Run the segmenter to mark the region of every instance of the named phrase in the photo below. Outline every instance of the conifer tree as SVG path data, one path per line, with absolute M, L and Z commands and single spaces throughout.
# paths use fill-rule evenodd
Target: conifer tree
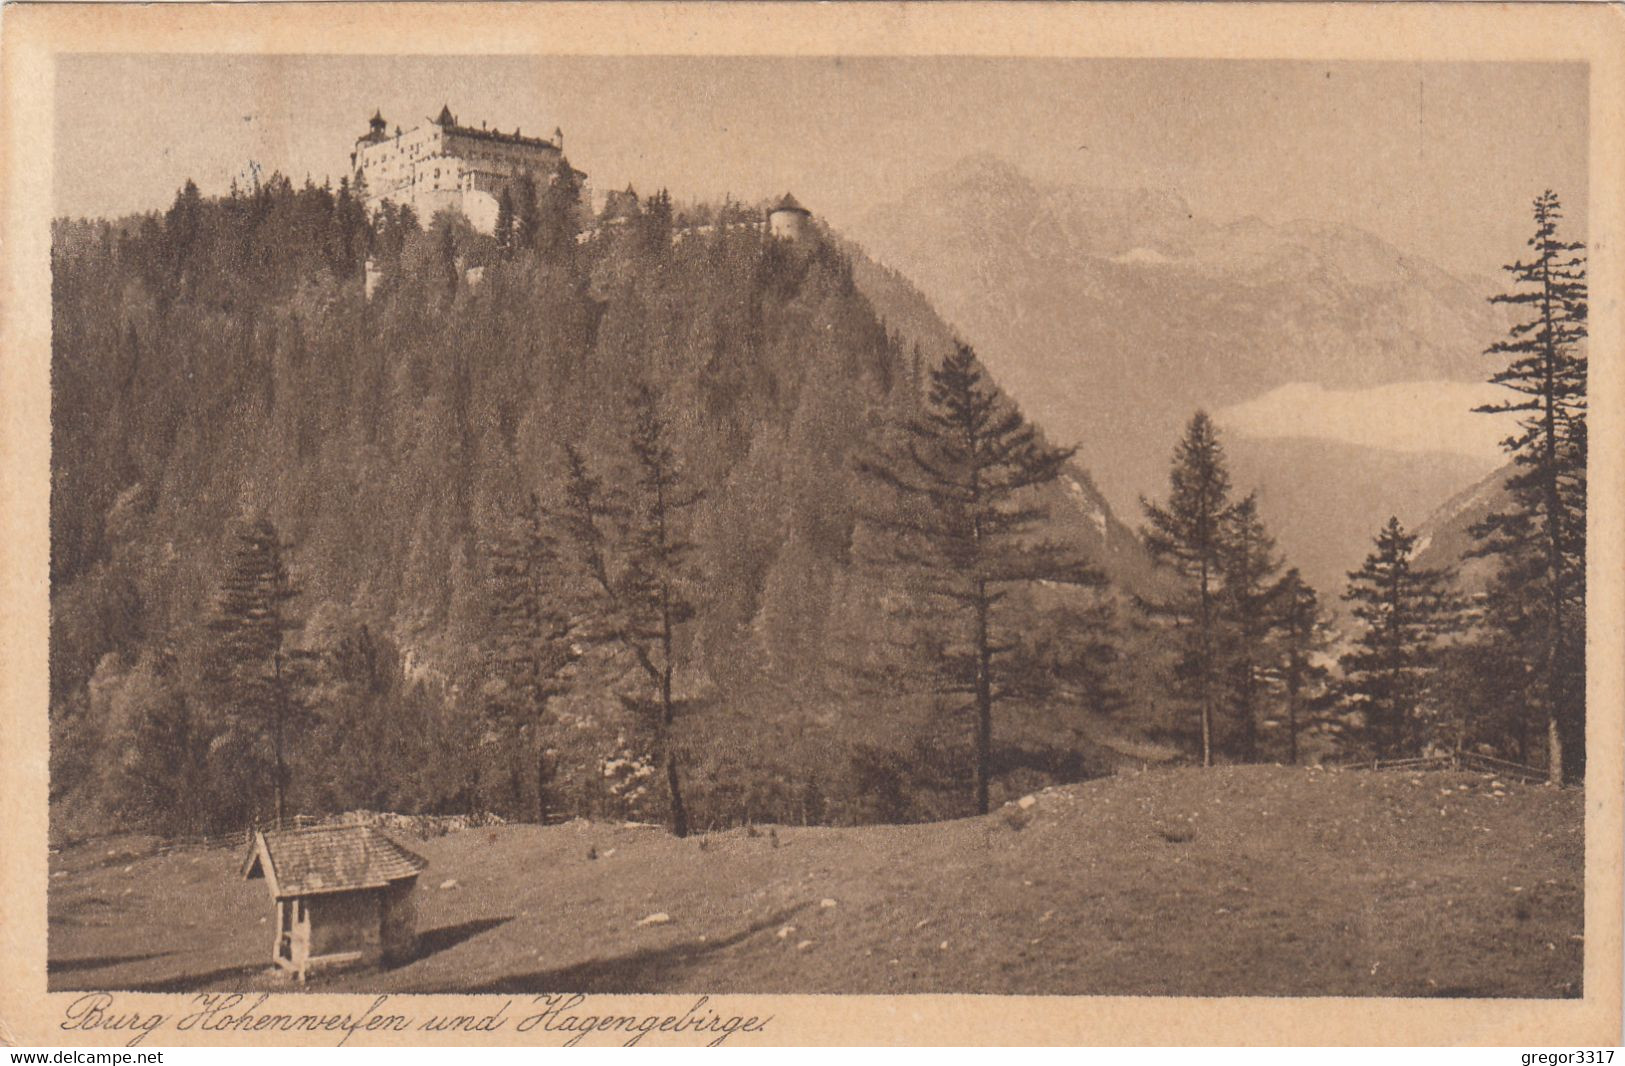
M 200 192 L 194 181 L 187 179 L 172 205 L 165 215 L 163 232 L 172 270 L 177 277 L 191 264 L 192 252 L 204 233 L 204 207 Z
M 542 230 L 542 215 L 535 179 L 525 171 L 512 186 L 514 221 L 514 243 L 518 248 L 534 251 L 538 246 Z
M 240 762 L 232 774 L 258 786 L 268 775 L 277 826 L 286 823 L 286 795 L 291 783 L 289 751 L 294 734 L 312 720 L 302 697 L 309 678 L 309 657 L 286 648 L 286 635 L 302 626 L 286 609 L 299 592 L 292 584 L 283 558 L 285 547 L 271 522 L 261 517 L 245 524 L 237 533 L 227 571 L 221 582 L 209 627 L 214 635 L 206 668 L 209 685 L 225 716 L 226 734 L 215 746 Z M 270 748 L 270 767 L 264 768 L 265 746 Z
M 498 209 L 493 235 L 502 258 L 511 258 L 515 243 L 515 217 L 512 194 L 506 185 L 499 196 Z
M 1102 585 L 1095 587 L 1092 602 L 1063 602 L 1032 606 L 1033 616 L 1022 624 L 1022 632 L 1011 640 L 1008 661 L 1006 691 L 1009 696 L 1031 702 L 1062 700 L 1103 719 L 1124 708 L 1128 697 L 1119 683 L 1121 625 L 1116 607 Z
M 1341 658 L 1350 705 L 1362 715 L 1365 748 L 1377 759 L 1419 752 L 1427 738 L 1427 724 L 1422 717 L 1433 676 L 1440 663 L 1440 638 L 1454 633 L 1459 627 L 1461 606 L 1450 587 L 1451 575 L 1445 570 L 1415 568 L 1413 563 L 1416 535 L 1406 533 L 1396 517 L 1391 519 L 1375 538 L 1375 546 L 1359 570 L 1350 572 L 1345 596 L 1362 628 L 1352 650 Z
M 676 702 L 674 695 L 679 630 L 695 616 L 693 546 L 684 536 L 685 515 L 703 496 L 687 488 L 655 390 L 644 384 L 634 390 L 628 448 L 632 459 L 627 492 L 613 496 L 592 472 L 580 450 L 566 447 L 566 482 L 560 523 L 577 565 L 592 592 L 591 624 L 584 628 L 584 639 L 616 646 L 629 655 L 652 689 L 652 697 L 635 705 L 651 729 L 664 766 L 674 836 L 686 836 L 690 827 L 682 795 L 679 758 L 675 736 Z
M 547 723 L 550 701 L 567 691 L 566 671 L 578 658 L 574 637 L 577 623 L 565 599 L 562 565 L 536 493 L 529 494 L 509 526 L 488 549 L 492 622 L 483 652 L 491 679 L 497 683 L 490 702 L 496 717 L 518 735 L 530 733 L 533 754 L 538 822 L 545 822 L 549 812 L 548 733 Z
M 906 587 L 929 602 L 938 654 L 935 669 L 937 691 L 969 697 L 975 724 L 975 805 L 982 814 L 989 810 L 994 710 L 1000 700 L 1016 693 L 1021 679 L 1002 675 L 999 664 L 1012 650 L 1012 633 L 999 634 L 999 609 L 1012 585 L 1045 581 L 1098 589 L 1105 579 L 1075 551 L 1040 539 L 1048 513 L 1030 491 L 1056 481 L 1075 449 L 1049 447 L 1011 401 L 985 380 L 973 350 L 962 344 L 932 372 L 925 412 L 904 425 L 902 437 L 857 464 L 865 479 L 891 492 L 894 504 L 864 518 L 885 535 L 874 561 L 902 578 Z
M 314 736 L 322 747 L 316 758 L 306 760 L 313 774 L 320 773 L 320 781 L 310 791 L 330 809 L 360 806 L 376 809 L 399 809 L 393 802 L 419 774 L 401 775 L 401 767 L 412 763 L 410 756 L 404 757 L 405 733 L 410 729 L 405 704 L 403 663 L 395 645 L 364 622 L 345 626 L 328 617 L 317 621 L 321 654 L 308 704 L 321 709 L 321 731 Z
M 1546 723 L 1530 713 L 1530 707 L 1540 707 L 1543 696 L 1538 680 L 1526 654 L 1507 654 L 1508 646 L 1535 638 L 1529 627 L 1537 623 L 1528 614 L 1521 618 L 1501 615 L 1500 609 L 1511 600 L 1485 597 L 1473 612 L 1477 617 L 1472 638 L 1447 649 L 1441 671 L 1444 710 L 1458 738 L 1460 749 L 1485 748 L 1527 766 L 1545 743 Z
M 1501 565 L 1491 588 L 1488 614 L 1501 655 L 1523 662 L 1536 682 L 1526 690 L 1533 712 L 1545 718 L 1549 780 L 1554 784 L 1581 777 L 1584 771 L 1586 478 L 1587 292 L 1584 245 L 1558 237 L 1561 203 L 1549 189 L 1533 201 L 1535 232 L 1528 243 L 1534 255 L 1506 266 L 1516 287 L 1490 299 L 1526 310 L 1527 315 L 1485 353 L 1509 361 L 1489 380 L 1518 394 L 1517 398 L 1477 409 L 1483 413 L 1517 413 L 1519 430 L 1502 443 L 1518 469 L 1507 481 L 1514 508 L 1489 516 L 1472 530 L 1481 541 L 1476 553 L 1498 557 Z
M 646 254 L 658 257 L 664 256 L 670 248 L 674 226 L 672 200 L 668 191 L 663 188 L 643 201 L 642 211 L 638 218 L 638 226 Z
M 353 187 L 347 177 L 341 179 L 334 209 L 334 224 L 337 232 L 336 251 L 333 269 L 337 277 L 353 277 L 361 274 L 370 248 L 371 231 L 367 215 L 365 181 L 359 177 Z
M 1227 511 L 1220 553 L 1221 581 L 1218 604 L 1222 622 L 1220 640 L 1223 680 L 1236 732 L 1234 747 L 1237 755 L 1246 762 L 1259 759 L 1259 730 L 1264 704 L 1275 616 L 1276 578 L 1282 563 L 1274 550 L 1274 542 L 1257 512 L 1256 496 L 1251 493 Z
M 461 283 L 461 273 L 456 239 L 451 224 L 444 224 L 441 229 L 438 256 L 445 286 L 444 301 L 448 304 L 454 301 Z
M 1330 670 L 1318 659 L 1332 647 L 1333 639 L 1314 588 L 1304 582 L 1297 568 L 1290 568 L 1277 585 L 1274 600 L 1277 653 L 1271 667 L 1272 676 L 1284 693 L 1284 720 L 1281 724 L 1286 731 L 1288 763 L 1295 766 L 1299 761 L 1301 736 L 1309 727 L 1324 723 L 1323 715 L 1329 710 L 1332 694 Z
M 212 813 L 206 788 L 208 736 L 195 696 L 185 687 L 179 662 L 172 648 L 165 645 L 125 676 L 124 697 L 134 718 L 125 722 L 125 730 L 114 739 L 115 754 L 111 792 L 124 815 L 170 834 L 201 829 Z
M 1183 590 L 1174 597 L 1144 602 L 1151 614 L 1170 618 L 1185 637 L 1179 667 L 1184 690 L 1198 709 L 1203 766 L 1212 766 L 1214 718 L 1220 690 L 1216 659 L 1221 620 L 1217 598 L 1222 576 L 1225 527 L 1230 508 L 1230 480 L 1217 430 L 1204 411 L 1195 413 L 1174 452 L 1167 506 L 1141 500 L 1148 519 L 1142 537 L 1152 557 L 1170 566 L 1183 581 Z
M 562 153 L 556 161 L 554 173 L 550 175 L 538 205 L 539 216 L 536 246 L 545 258 L 555 262 L 570 263 L 574 258 L 580 226 L 581 185 L 577 173 Z

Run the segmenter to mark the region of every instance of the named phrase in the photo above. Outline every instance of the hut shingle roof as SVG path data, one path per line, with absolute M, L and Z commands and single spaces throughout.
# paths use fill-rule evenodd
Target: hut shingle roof
M 277 898 L 381 887 L 398 880 L 416 876 L 428 865 L 427 860 L 398 844 L 374 827 L 345 825 L 262 832 L 258 834 L 242 868 L 244 878 L 267 877 Z

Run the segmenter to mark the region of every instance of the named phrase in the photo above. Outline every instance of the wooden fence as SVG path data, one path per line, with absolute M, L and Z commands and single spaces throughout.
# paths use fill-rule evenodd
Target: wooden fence
M 1384 760 L 1373 760 L 1369 767 L 1374 770 L 1414 771 L 1454 769 L 1498 774 L 1528 783 L 1545 783 L 1548 779 L 1547 771 L 1511 761 L 1467 751 L 1461 751 L 1441 755 Z
M 252 842 L 253 828 L 211 835 L 198 835 L 167 838 L 159 841 L 154 849 L 159 855 L 181 850 L 246 847 Z
M 288 819 L 288 828 L 301 829 L 324 825 L 367 825 L 403 833 L 410 833 L 424 839 L 455 831 L 505 824 L 504 820 L 489 814 L 469 816 L 404 815 L 388 812 L 355 811 L 330 816 L 295 815 Z M 246 848 L 251 845 L 256 830 L 273 828 L 269 823 L 210 835 L 189 835 L 162 839 L 153 846 L 155 852 L 161 854 L 184 850 L 222 848 Z M 549 825 L 568 820 L 563 814 L 549 819 Z

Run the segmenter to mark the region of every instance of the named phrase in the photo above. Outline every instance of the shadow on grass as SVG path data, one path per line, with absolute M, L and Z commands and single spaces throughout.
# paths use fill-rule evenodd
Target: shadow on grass
M 198 991 L 240 991 L 264 986 L 267 980 L 281 976 L 266 965 L 257 964 L 223 968 L 201 973 L 184 974 L 166 978 L 106 986 L 110 990 L 137 992 L 178 993 Z M 412 961 L 417 961 L 450 948 L 512 920 L 511 916 L 466 922 L 427 931 L 419 937 L 419 951 Z M 47 971 L 53 975 L 163 957 L 173 953 L 165 952 L 156 954 L 75 959 L 49 963 Z M 52 985 L 52 991 L 68 990 Z M 288 991 L 297 990 L 289 984 Z
M 645 993 L 675 991 L 673 984 L 691 964 L 711 954 L 739 944 L 759 933 L 780 926 L 811 904 L 803 903 L 780 911 L 725 937 L 681 943 L 662 948 L 648 949 L 613 958 L 592 960 L 566 967 L 505 977 L 481 986 L 457 990 L 461 992 L 496 994 L 537 994 L 549 992 L 614 993 Z
M 118 985 L 116 991 L 149 992 L 235 991 L 246 990 L 263 981 L 268 971 L 268 966 L 258 965 L 227 967 L 199 974 L 186 974 L 164 979 Z
M 453 925 L 439 927 L 419 934 L 417 950 L 410 962 L 419 961 L 451 948 L 485 932 L 511 922 L 513 915 L 473 920 Z
M 105 968 L 127 963 L 139 962 L 166 957 L 174 953 L 165 951 L 152 953 L 114 956 L 86 957 L 67 959 L 47 959 L 47 974 L 55 974 Z

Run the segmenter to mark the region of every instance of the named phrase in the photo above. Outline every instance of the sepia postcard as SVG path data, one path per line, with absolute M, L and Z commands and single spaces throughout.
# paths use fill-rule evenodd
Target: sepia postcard
M 3 10 L 3 336 L 0 384 L 0 1039 L 20 1045 L 1619 1044 L 1621 1013 L 1622 499 L 1622 206 L 1625 20 L 1613 4 L 29 4 Z

